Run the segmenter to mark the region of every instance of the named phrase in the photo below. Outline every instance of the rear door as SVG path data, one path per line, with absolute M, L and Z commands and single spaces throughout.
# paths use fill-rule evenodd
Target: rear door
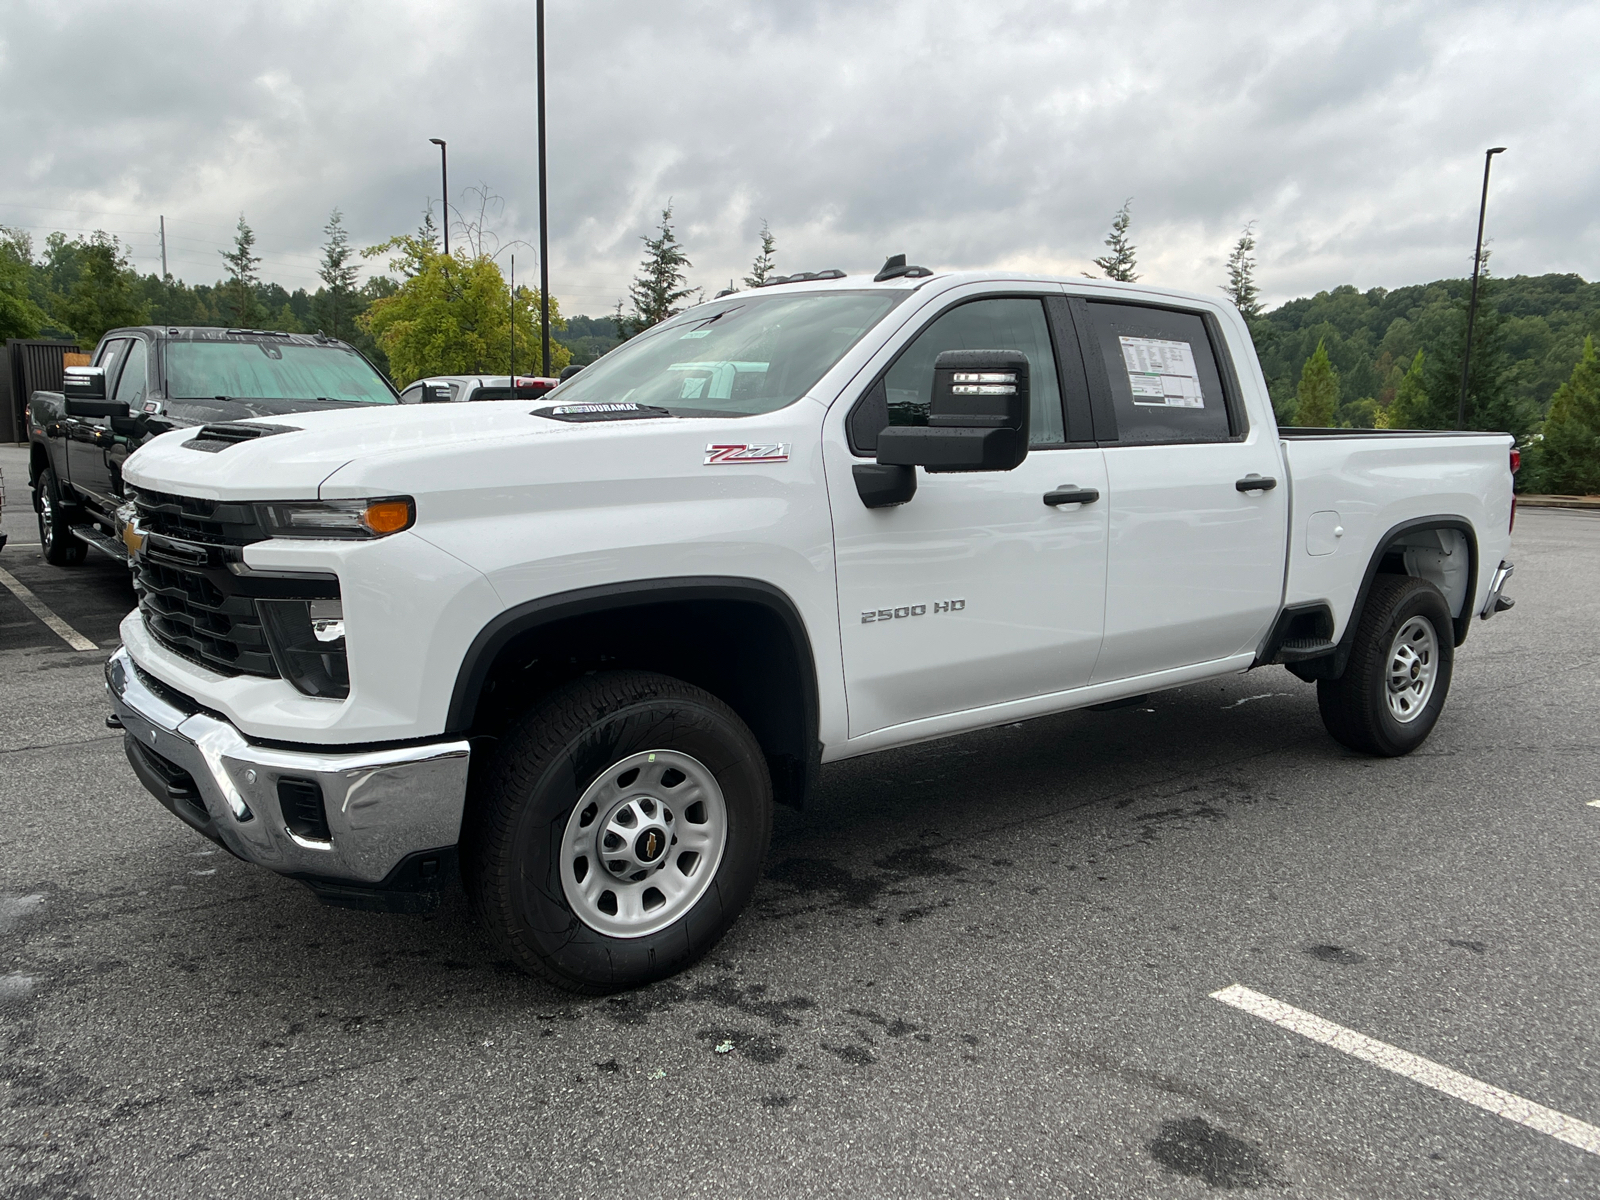
M 1109 552 L 1104 640 L 1092 680 L 1105 682 L 1222 659 L 1255 649 L 1279 609 L 1282 594 L 1289 488 L 1282 477 L 1276 428 L 1251 428 L 1219 322 L 1202 310 L 1073 298 L 1071 305 L 1084 350 L 1109 487 Z M 1274 480 L 1272 489 L 1240 491 L 1240 483 L 1254 478 Z
M 832 428 L 826 445 L 829 498 L 833 515 L 850 737 L 897 725 L 1086 684 L 1100 646 L 1105 572 L 1107 510 L 1101 502 L 1048 505 L 1044 495 L 1071 485 L 1105 494 L 1104 465 L 1088 424 L 1087 394 L 1075 340 L 1060 338 L 1065 302 L 1039 294 L 996 294 L 993 284 L 959 290 L 886 350 L 865 376 L 872 381 L 851 405 L 844 429 Z M 918 490 L 909 502 L 892 508 L 866 509 L 853 481 L 852 466 L 873 460 L 877 434 L 886 424 L 926 424 L 936 355 L 952 348 L 1021 350 L 1029 359 L 1032 401 L 1029 456 L 1012 472 L 932 473 L 917 468 Z

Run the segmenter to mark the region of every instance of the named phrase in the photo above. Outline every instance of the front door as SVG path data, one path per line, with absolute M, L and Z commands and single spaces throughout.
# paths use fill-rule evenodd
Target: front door
M 104 508 L 111 507 L 112 483 L 108 454 L 112 448 L 112 432 L 107 417 L 74 417 L 69 419 L 68 462 L 69 477 L 75 491 Z M 121 387 L 123 378 L 132 378 L 128 366 L 136 367 L 141 401 L 143 397 L 146 354 L 144 350 L 145 343 L 141 339 L 117 338 L 104 344 L 95 364 L 105 370 L 106 398 L 111 399 L 127 398 Z
M 1072 486 L 1106 495 L 1105 465 L 1087 430 L 1086 391 L 1075 345 L 1064 348 L 1065 372 L 1057 368 L 1063 303 L 1058 292 L 1049 302 L 1043 294 L 958 296 L 911 337 L 827 439 L 827 476 L 833 519 L 850 737 L 887 727 L 1071 688 L 1088 682 L 1101 641 L 1108 519 L 1104 502 L 1047 505 L 1045 495 Z M 896 508 L 866 509 L 856 489 L 850 467 L 871 459 L 882 424 L 926 424 L 936 355 L 951 349 L 1004 349 L 1027 354 L 1031 378 L 1030 453 L 1010 472 L 930 474 L 919 468 L 916 496 Z

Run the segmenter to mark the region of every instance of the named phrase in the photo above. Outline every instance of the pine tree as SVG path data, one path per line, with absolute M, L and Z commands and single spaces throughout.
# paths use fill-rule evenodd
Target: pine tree
M 747 287 L 759 287 L 774 275 L 774 262 L 775 240 L 767 223 L 764 219 L 761 234 L 761 249 L 754 261 L 751 274 L 743 279 Z
M 237 228 L 234 249 L 230 252 L 218 251 L 226 262 L 229 279 L 227 289 L 238 327 L 249 327 L 255 315 L 255 290 L 259 283 L 258 269 L 261 259 L 252 253 L 255 242 L 255 235 L 241 214 Z
M 1255 261 L 1253 254 L 1256 244 L 1253 234 L 1253 221 L 1245 226 L 1228 260 L 1227 268 L 1228 280 L 1221 288 L 1247 321 L 1257 320 L 1261 314 L 1259 290 L 1254 280 Z
M 1111 229 L 1103 243 L 1111 250 L 1107 255 L 1094 259 L 1094 263 L 1103 270 L 1108 279 L 1124 282 L 1134 282 L 1140 277 L 1133 271 L 1136 264 L 1136 248 L 1128 239 L 1131 203 L 1131 198 L 1126 201 L 1114 218 Z
M 1377 427 L 1393 429 L 1416 429 L 1429 427 L 1422 423 L 1429 419 L 1429 405 L 1424 374 L 1426 353 L 1419 349 L 1397 385 L 1393 401 L 1379 413 Z
M 1298 403 L 1296 411 L 1296 426 L 1312 428 L 1329 428 L 1334 424 L 1339 402 L 1339 375 L 1328 357 L 1324 342 L 1319 340 L 1316 349 L 1303 368 L 1298 390 Z
M 631 286 L 629 296 L 634 311 L 623 318 L 619 301 L 619 334 L 632 336 L 665 320 L 680 311 L 679 302 L 693 293 L 686 285 L 685 268 L 692 266 L 676 237 L 672 224 L 672 207 L 670 203 L 662 212 L 658 235 L 654 238 L 640 236 L 647 249 L 639 272 Z
M 1556 392 L 1543 428 L 1543 437 L 1535 445 L 1530 483 L 1549 493 L 1583 495 L 1600 494 L 1600 359 L 1593 334 L 1585 338 L 1582 354 L 1570 377 Z
M 325 229 L 327 240 L 323 247 L 323 261 L 317 272 L 325 287 L 317 298 L 315 319 L 323 324 L 324 331 L 336 338 L 345 338 L 351 329 L 351 316 L 359 271 L 352 259 L 355 254 L 343 225 L 341 211 L 335 208 Z

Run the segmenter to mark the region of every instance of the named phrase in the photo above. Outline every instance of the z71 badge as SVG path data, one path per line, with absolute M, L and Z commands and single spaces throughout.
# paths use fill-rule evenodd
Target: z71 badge
M 707 446 L 703 465 L 727 465 L 745 463 L 769 463 L 788 461 L 791 444 L 787 443 L 772 444 L 730 445 L 712 444 Z

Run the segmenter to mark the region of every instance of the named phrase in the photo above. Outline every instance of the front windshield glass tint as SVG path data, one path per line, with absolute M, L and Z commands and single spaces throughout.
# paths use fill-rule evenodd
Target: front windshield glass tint
M 198 342 L 170 341 L 165 352 L 168 397 L 173 399 L 228 398 L 305 400 L 321 399 L 354 403 L 394 404 L 398 399 L 377 371 L 356 352 L 342 347 L 263 342 Z
M 797 401 L 870 328 L 909 292 L 886 290 L 741 295 L 691 312 L 616 348 L 551 394 L 556 404 L 633 402 L 687 415 L 754 415 L 774 411 Z

